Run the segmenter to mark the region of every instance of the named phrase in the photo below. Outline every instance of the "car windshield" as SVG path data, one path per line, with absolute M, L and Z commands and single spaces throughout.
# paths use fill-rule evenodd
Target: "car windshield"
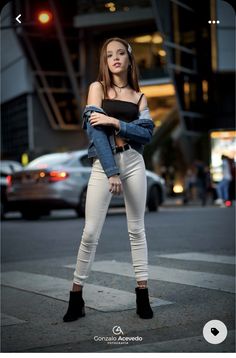
M 69 164 L 68 163 L 74 156 L 73 154 L 67 153 L 54 153 L 56 154 L 51 154 L 45 155 L 35 159 L 29 163 L 26 167 L 27 168 L 39 168 L 41 169 L 50 167 L 54 166 L 63 165 Z

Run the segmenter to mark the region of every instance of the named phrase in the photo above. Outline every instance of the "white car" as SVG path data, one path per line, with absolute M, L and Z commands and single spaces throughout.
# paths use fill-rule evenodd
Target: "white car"
M 10 160 L 4 160 L 0 161 L 0 175 L 1 195 L 1 218 L 3 219 L 5 215 L 5 214 L 8 210 L 8 205 L 7 194 L 6 194 L 9 176 L 15 172 L 22 170 L 23 167 L 19 162 Z
M 20 211 L 25 219 L 36 219 L 41 216 L 50 214 L 50 210 L 74 208 L 79 216 L 84 216 L 87 186 L 91 171 L 92 162 L 87 156 L 87 150 L 79 150 L 79 151 L 56 153 L 44 155 L 32 161 L 21 171 L 11 175 L 8 181 L 7 198 L 8 196 L 8 211 Z M 157 175 L 149 171 L 146 171 L 147 177 L 147 206 L 150 211 L 157 211 L 160 204 L 164 201 L 165 195 L 165 181 Z M 117 207 L 124 206 L 124 199 L 122 195 L 113 197 L 109 207 Z

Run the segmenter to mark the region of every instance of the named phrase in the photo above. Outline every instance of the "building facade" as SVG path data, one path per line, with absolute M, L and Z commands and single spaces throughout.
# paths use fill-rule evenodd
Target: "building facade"
M 221 0 L 207 0 L 203 2 L 195 0 L 118 0 L 113 2 L 84 0 L 71 1 L 59 0 L 37 1 L 17 0 L 7 4 L 1 12 L 2 40 L 2 59 L 1 63 L 2 83 L 2 157 L 20 160 L 20 155 L 25 151 L 31 158 L 47 152 L 79 149 L 87 146 L 87 138 L 81 127 L 81 114 L 86 101 L 89 83 L 96 80 L 98 69 L 98 58 L 101 45 L 108 37 L 121 37 L 126 39 L 132 47 L 139 69 L 141 89 L 147 97 L 152 116 L 156 126 L 152 143 L 146 147 L 145 156 L 147 166 L 157 170 L 162 166 L 174 166 L 181 174 L 196 157 L 209 161 L 209 132 L 213 129 L 227 128 L 232 129 L 234 125 L 234 19 L 233 9 L 228 2 Z M 38 22 L 38 13 L 44 9 L 53 15 L 47 25 Z M 22 14 L 22 24 L 18 25 L 13 21 L 18 14 Z M 208 23 L 219 18 L 220 23 Z

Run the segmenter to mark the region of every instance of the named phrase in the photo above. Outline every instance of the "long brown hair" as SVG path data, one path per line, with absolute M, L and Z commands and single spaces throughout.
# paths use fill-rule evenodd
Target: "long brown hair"
M 102 80 L 103 84 L 104 92 L 105 99 L 108 95 L 108 89 L 112 87 L 112 76 L 109 70 L 107 62 L 107 46 L 110 42 L 115 41 L 119 42 L 124 45 L 125 48 L 129 57 L 130 63 L 129 67 L 128 68 L 127 81 L 131 88 L 138 92 L 140 91 L 139 85 L 138 82 L 138 71 L 135 60 L 131 49 L 131 51 L 127 50 L 131 48 L 127 41 L 123 39 L 116 37 L 113 38 L 110 38 L 106 40 L 101 49 L 100 58 L 99 72 L 98 74 L 97 81 L 101 82 Z

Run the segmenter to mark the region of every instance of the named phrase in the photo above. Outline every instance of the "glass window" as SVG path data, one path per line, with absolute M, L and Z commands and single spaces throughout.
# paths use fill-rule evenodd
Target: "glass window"
M 190 49 L 195 49 L 196 37 L 197 36 L 196 31 L 192 30 L 197 28 L 197 22 L 198 20 L 195 12 L 190 11 L 174 3 L 172 4 L 173 38 L 173 42 L 179 45 L 184 46 Z
M 141 80 L 145 79 L 149 79 L 159 77 L 164 77 L 168 76 L 166 68 L 166 53 L 163 47 L 163 39 L 158 31 L 154 33 L 149 33 L 134 37 L 128 38 L 127 39 L 131 46 L 133 50 L 134 54 L 138 67 Z

